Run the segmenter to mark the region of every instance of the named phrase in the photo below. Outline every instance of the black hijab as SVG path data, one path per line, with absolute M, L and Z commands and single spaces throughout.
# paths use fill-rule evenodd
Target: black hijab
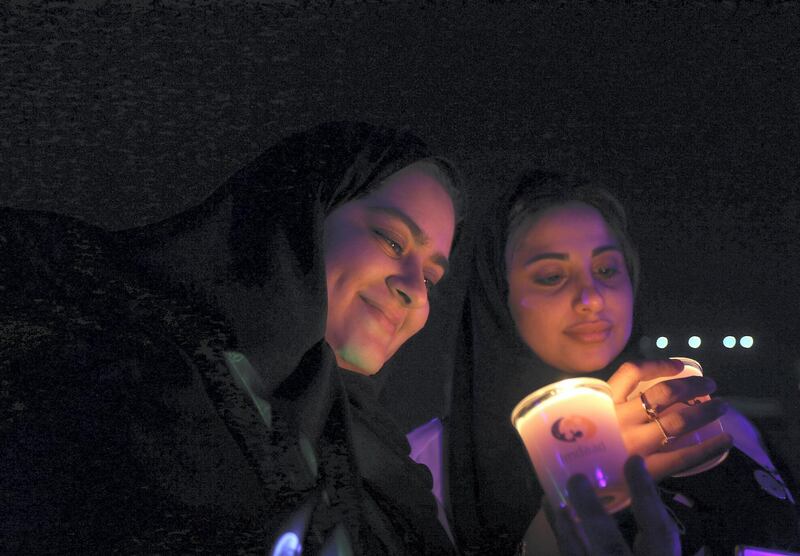
M 323 250 L 324 218 L 338 205 L 368 193 L 394 172 L 431 154 L 414 134 L 357 123 L 326 123 L 281 141 L 238 172 L 200 205 L 152 225 L 112 233 L 64 215 L 0 208 L 0 347 L 4 397 L 15 400 L 13 424 L 2 431 L 0 486 L 11 504 L 0 520 L 0 536 L 14 549 L 35 552 L 52 548 L 131 552 L 195 550 L 198 543 L 213 551 L 265 549 L 290 529 L 297 533 L 306 553 L 320 553 L 326 541 L 348 539 L 358 554 L 450 553 L 453 549 L 438 522 L 429 471 L 408 460 L 409 444 L 377 401 L 379 379 L 341 370 L 325 340 L 326 286 Z M 434 160 L 455 186 L 458 180 L 447 162 Z
M 522 196 L 541 193 L 545 203 L 558 204 L 572 198 L 573 191 L 584 183 L 558 174 L 535 170 L 526 173 L 501 192 L 481 218 L 474 234 L 473 261 L 463 315 L 456 367 L 453 378 L 450 412 L 446 430 L 448 449 L 448 494 L 457 542 L 468 553 L 514 554 L 539 507 L 543 492 L 536 478 L 526 450 L 510 421 L 511 412 L 518 402 L 528 394 L 545 385 L 571 376 L 545 363 L 527 346 L 518 333 L 507 304 L 508 291 L 505 257 L 506 242 L 515 207 Z M 605 380 L 616 364 L 614 360 L 606 370 L 591 374 Z
M 449 417 L 446 425 L 447 461 L 447 490 L 456 541 L 467 554 L 513 554 L 538 507 L 542 492 L 535 478 L 524 447 L 510 422 L 510 413 L 517 402 L 545 380 L 534 372 L 518 372 L 522 369 L 537 369 L 542 365 L 519 337 L 506 303 L 507 292 L 504 255 L 508 211 L 513 191 L 507 191 L 482 218 L 474 236 L 473 261 L 462 320 L 461 335 L 453 378 Z
M 424 547 L 435 553 L 452 550 L 437 520 L 429 472 L 408 459 L 409 447 L 404 437 L 377 402 L 380 379 L 339 369 L 332 351 L 324 340 L 326 317 L 326 283 L 322 248 L 324 217 L 341 204 L 367 194 L 391 174 L 416 161 L 432 158 L 427 146 L 413 134 L 359 123 L 327 123 L 283 140 L 236 173 L 201 205 L 158 224 L 116 234 L 122 254 L 136 265 L 145 267 L 154 281 L 190 295 L 220 314 L 232 331 L 232 338 L 223 349 L 240 386 L 250 394 L 271 434 L 266 453 L 270 493 L 266 520 L 276 539 L 290 521 L 307 514 L 306 544 L 312 551 L 337 525 L 345 528 L 357 553 L 414 553 Z M 433 159 L 456 187 L 459 179 L 445 161 Z

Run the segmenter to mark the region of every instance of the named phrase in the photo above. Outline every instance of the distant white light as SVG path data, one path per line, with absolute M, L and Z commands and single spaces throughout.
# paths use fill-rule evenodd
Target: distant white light
M 663 336 L 659 337 L 658 337 L 656 341 L 656 345 L 659 349 L 663 349 L 667 347 L 669 342 L 667 338 Z
M 691 336 L 688 341 L 688 345 L 692 348 L 699 348 L 702 342 L 700 337 L 698 336 Z
M 736 344 L 736 338 L 733 336 L 727 336 L 723 339 L 723 343 L 724 347 L 729 348 L 734 348 Z
M 744 336 L 740 338 L 739 342 L 742 347 L 748 349 L 752 347 L 754 343 L 754 341 L 753 337 L 749 336 Z

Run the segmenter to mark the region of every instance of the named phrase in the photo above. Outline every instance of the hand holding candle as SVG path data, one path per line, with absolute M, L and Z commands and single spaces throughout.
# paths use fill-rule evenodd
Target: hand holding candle
M 680 437 L 688 433 L 692 434 L 714 423 L 728 408 L 721 400 L 707 398 L 717 388 L 713 380 L 699 376 L 699 369 L 695 370 L 693 364 L 687 370 L 682 360 L 662 360 L 623 364 L 608 381 L 613 393 L 623 438 L 629 451 L 642 456 L 645 460 L 648 470 L 656 480 L 707 464 L 721 461 L 731 446 L 731 438 L 728 434 L 705 435 L 695 438 L 698 443 Z M 657 414 L 658 422 L 646 413 L 645 403 Z M 666 437 L 677 437 L 669 440 L 665 446 Z M 641 392 L 645 393 L 644 400 L 640 396 Z M 715 430 L 721 434 L 721 427 Z M 707 400 L 700 403 L 694 400 Z
M 639 530 L 632 551 L 617 526 L 616 521 L 606 513 L 594 494 L 590 483 L 586 477 L 579 475 L 573 476 L 568 483 L 572 507 L 555 511 L 545 500 L 544 508 L 557 540 L 560 553 L 564 556 L 609 555 L 675 556 L 681 553 L 680 536 L 676 525 L 662 503 L 654 482 L 647 472 L 640 457 L 632 456 L 625 464 L 625 475 L 631 495 L 633 513 Z
M 660 377 L 639 383 L 637 390 L 628 396 L 628 400 L 639 397 L 644 405 L 647 401 L 646 393 L 653 385 L 669 380 L 674 380 L 694 376 L 703 377 L 702 366 L 695 360 L 683 357 L 676 357 L 671 360 L 683 362 L 683 370 L 673 377 Z M 671 451 L 697 445 L 724 432 L 723 426 L 718 418 L 710 423 L 680 436 L 663 448 L 664 451 Z M 728 450 L 696 466 L 679 473 L 675 473 L 674 476 L 686 476 L 699 473 L 712 468 L 722 462 L 728 455 Z M 700 403 L 705 403 L 712 399 L 708 394 L 681 403 L 691 406 Z M 663 410 L 662 418 L 681 409 L 681 404 L 675 404 Z M 653 419 L 660 419 L 656 415 Z M 657 413 L 653 408 L 652 412 Z

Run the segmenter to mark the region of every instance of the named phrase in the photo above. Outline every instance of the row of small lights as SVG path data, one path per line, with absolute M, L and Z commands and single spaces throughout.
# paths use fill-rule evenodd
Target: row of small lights
M 752 336 L 743 336 L 737 341 L 742 348 L 748 349 L 754 346 L 754 340 Z M 729 349 L 736 347 L 737 339 L 733 336 L 726 336 L 722 341 L 723 346 Z M 688 340 L 688 346 L 695 349 L 700 347 L 702 341 L 699 336 L 691 336 Z M 669 341 L 667 337 L 661 336 L 656 339 L 656 348 L 664 349 L 669 345 Z

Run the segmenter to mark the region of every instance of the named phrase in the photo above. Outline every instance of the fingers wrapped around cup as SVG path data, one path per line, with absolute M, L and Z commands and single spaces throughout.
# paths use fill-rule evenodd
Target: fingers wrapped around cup
M 545 500 L 544 505 L 545 512 L 555 534 L 561 554 L 575 556 L 587 554 L 610 555 L 628 555 L 632 553 L 615 520 L 606 512 L 598 499 L 590 481 L 584 475 L 575 475 L 568 480 L 568 487 L 571 502 L 569 506 L 555 510 Z M 657 556 L 670 556 L 680 553 L 680 538 L 677 526 L 662 503 L 653 479 L 649 476 L 641 458 L 632 455 L 625 464 L 625 476 L 631 492 L 633 511 L 638 530 L 634 546 L 634 554 L 645 554 Z
M 714 421 L 724 414 L 727 409 L 727 405 L 724 401 L 716 399 L 695 405 L 673 404 L 662 411 L 656 411 L 656 416 L 651 420 L 647 420 L 647 415 L 640 406 L 639 411 L 644 414 L 646 421 L 637 425 L 629 425 L 622 428 L 623 437 L 629 452 L 645 456 L 667 447 L 679 437 L 693 431 L 697 430 Z
M 683 407 L 698 405 L 709 400 L 710 396 L 716 389 L 716 384 L 712 379 L 701 376 L 690 376 L 690 377 L 668 380 L 656 384 L 642 391 L 630 393 L 627 401 L 617 404 L 617 412 L 621 425 L 641 424 L 653 421 L 654 418 L 674 406 Z
M 681 552 L 680 537 L 677 525 L 671 518 L 666 509 L 662 503 L 654 481 L 648 474 L 642 459 L 634 456 L 625 463 L 625 474 L 632 497 L 632 508 L 639 532 L 634 544 L 636 554 L 640 554 L 672 556 Z
M 682 361 L 668 359 L 664 360 L 655 360 L 629 361 L 622 364 L 609 379 L 608 383 L 611 388 L 614 401 L 619 405 L 638 393 L 640 384 L 655 380 L 663 380 L 673 378 L 684 371 L 684 365 Z
M 706 470 L 723 461 L 730 446 L 729 438 L 722 435 L 723 429 L 718 419 L 728 408 L 722 400 L 712 400 L 710 396 L 716 389 L 716 382 L 703 375 L 700 363 L 690 358 L 681 357 L 668 360 L 644 361 L 623 364 L 608 381 L 614 398 L 617 415 L 625 444 L 630 453 L 641 455 L 652 475 L 658 479 L 668 475 L 688 475 Z

